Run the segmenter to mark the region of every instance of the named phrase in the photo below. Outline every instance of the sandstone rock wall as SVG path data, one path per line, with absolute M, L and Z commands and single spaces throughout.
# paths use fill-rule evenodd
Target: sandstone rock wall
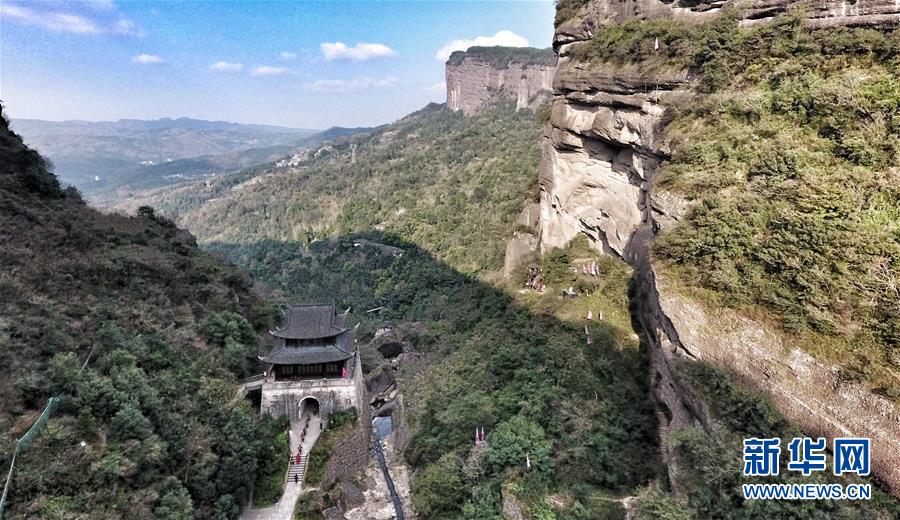
M 504 265 L 504 277 L 509 278 L 513 277 L 517 270 L 522 267 L 522 263 L 528 258 L 534 256 L 538 251 L 540 242 L 537 234 L 540 221 L 540 204 L 528 200 L 517 220 L 517 228 L 514 232 L 514 236 L 507 242 Z
M 625 20 L 632 17 L 647 19 L 676 17 L 699 19 L 714 16 L 726 8 L 733 7 L 741 10 L 746 25 L 769 19 L 779 14 L 794 10 L 802 11 L 808 25 L 813 27 L 844 26 L 856 26 L 886 29 L 900 26 L 900 3 L 893 0 L 679 0 L 672 1 L 652 0 L 634 0 L 623 2 L 603 0 L 593 0 L 578 9 L 575 15 L 557 26 L 554 38 L 554 48 L 575 41 L 589 39 L 594 29 L 600 26 Z
M 541 63 L 530 63 L 526 60 L 518 61 L 514 58 L 507 63 L 498 63 L 473 51 L 464 53 L 457 51 L 446 64 L 447 106 L 454 111 L 461 111 L 466 115 L 473 115 L 496 103 L 506 101 L 516 101 L 516 109 L 533 108 L 548 100 L 551 94 L 554 66 Z
M 570 43 L 590 38 L 595 27 L 633 17 L 710 16 L 733 1 L 702 2 L 643 0 L 620 2 L 596 0 L 582 7 L 578 16 L 559 25 L 553 45 L 559 53 L 550 123 L 546 126 L 539 182 L 541 187 L 540 220 L 536 231 L 542 251 L 565 244 L 579 234 L 585 234 L 598 250 L 623 257 L 633 265 L 639 278 L 640 320 L 654 342 L 651 354 L 651 376 L 659 404 L 661 453 L 674 488 L 678 489 L 678 462 L 669 449 L 669 432 L 691 425 L 703 425 L 708 417 L 702 401 L 678 378 L 678 360 L 702 360 L 735 373 L 742 381 L 766 393 L 784 414 L 814 436 L 865 436 L 873 439 L 873 469 L 897 495 L 900 488 L 900 414 L 893 404 L 857 385 L 842 382 L 836 369 L 787 344 L 763 325 L 726 311 L 712 315 L 695 302 L 678 294 L 651 266 L 650 245 L 656 233 L 678 221 L 689 207 L 687 202 L 674 194 L 653 190 L 652 183 L 658 164 L 671 154 L 661 143 L 661 104 L 689 103 L 688 78 L 683 72 L 645 78 L 636 68 L 591 66 L 573 61 L 568 53 Z M 807 23 L 814 25 L 840 24 L 885 27 L 900 26 L 900 4 L 878 0 L 858 0 L 852 9 L 835 2 L 809 3 Z M 747 24 L 768 17 L 804 2 L 744 0 Z
M 761 324 L 730 311 L 718 309 L 713 312 L 677 293 L 665 276 L 651 272 L 647 278 L 654 281 L 658 297 L 651 300 L 649 320 L 668 364 L 680 359 L 704 361 L 718 367 L 723 367 L 739 375 L 744 382 L 766 393 L 783 413 L 797 423 L 807 435 L 832 439 L 836 437 L 869 437 L 873 443 L 872 470 L 897 491 L 900 480 L 900 413 L 891 402 L 870 392 L 861 385 L 843 380 L 839 368 L 818 361 L 804 351 L 787 345 L 780 337 Z M 699 410 L 698 405 L 689 405 L 693 411 Z

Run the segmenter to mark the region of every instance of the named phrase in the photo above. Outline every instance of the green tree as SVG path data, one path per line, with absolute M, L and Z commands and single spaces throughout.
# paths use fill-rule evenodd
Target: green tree
M 529 475 L 537 475 L 539 480 L 543 480 L 552 473 L 553 463 L 551 456 L 551 444 L 540 425 L 527 418 L 516 415 L 498 426 L 488 437 L 488 449 L 486 455 L 486 462 L 496 474 L 506 469 L 516 467 L 524 469 L 526 464 L 526 456 L 530 461 L 531 467 L 529 471 Z
M 165 490 L 162 495 L 157 506 L 154 510 L 154 517 L 159 520 L 192 520 L 194 517 L 194 506 L 190 496 L 186 488 L 174 477 L 170 477 L 166 479 L 164 486 Z
M 138 439 L 140 440 L 145 439 L 153 433 L 153 427 L 150 421 L 142 414 L 140 410 L 130 405 L 124 405 L 113 417 L 110 422 L 110 433 L 112 438 L 117 440 Z

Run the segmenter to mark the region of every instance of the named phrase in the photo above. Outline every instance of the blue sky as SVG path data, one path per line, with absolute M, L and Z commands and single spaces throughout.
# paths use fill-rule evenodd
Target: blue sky
M 552 40 L 553 1 L 501 2 L 278 2 L 123 1 L 95 0 L 82 2 L 3 0 L 0 4 L 0 98 L 12 118 L 111 120 L 122 118 L 188 117 L 311 128 L 371 125 L 392 121 L 433 101 L 444 102 L 444 64 L 438 52 L 465 46 L 473 41 L 547 47 Z

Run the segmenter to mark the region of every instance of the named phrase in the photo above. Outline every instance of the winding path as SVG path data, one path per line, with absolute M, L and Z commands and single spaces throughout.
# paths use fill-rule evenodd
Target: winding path
M 284 493 L 275 505 L 256 509 L 247 508 L 240 516 L 241 520 L 292 520 L 295 505 L 297 500 L 305 488 L 304 484 L 295 484 L 292 479 L 285 483 Z M 320 427 L 321 417 L 307 413 L 298 420 L 291 422 L 290 439 L 291 453 L 296 454 L 306 415 L 311 417 L 306 438 L 303 443 L 303 449 L 304 459 L 308 456 L 321 431 Z

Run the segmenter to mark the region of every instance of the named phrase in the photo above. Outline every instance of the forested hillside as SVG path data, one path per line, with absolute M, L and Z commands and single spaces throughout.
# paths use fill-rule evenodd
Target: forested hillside
M 897 494 L 896 462 L 897 446 L 898 359 L 896 353 L 898 310 L 897 276 L 900 257 L 897 124 L 900 106 L 898 18 L 889 7 L 869 6 L 838 14 L 823 5 L 800 2 L 748 2 L 716 12 L 714 3 L 656 4 L 655 12 L 637 13 L 621 3 L 602 0 L 567 0 L 558 4 L 555 42 L 561 57 L 550 124 L 541 209 L 549 218 L 541 236 L 563 242 L 579 232 L 592 236 L 596 249 L 628 235 L 622 255 L 636 267 L 639 291 L 634 302 L 652 344 L 663 453 L 669 456 L 668 494 L 646 493 L 637 504 L 639 518 L 895 518 L 899 502 L 885 495 L 867 504 L 839 502 L 756 502 L 742 499 L 737 460 L 741 439 L 754 436 L 856 436 L 873 438 L 873 473 L 885 482 L 882 490 Z M 637 205 L 624 205 L 629 195 L 605 198 L 596 187 L 617 179 L 616 167 L 605 171 L 605 157 L 590 158 L 591 149 L 611 146 L 635 157 Z
M 659 469 L 656 456 L 655 421 L 647 385 L 645 353 L 631 327 L 627 295 L 629 268 L 614 259 L 601 260 L 599 277 L 571 273 L 569 268 L 586 255 L 595 256 L 581 244 L 549 256 L 542 261 L 551 288 L 544 294 L 529 292 L 514 297 L 502 288 L 480 282 L 436 259 L 431 253 L 394 236 L 368 232 L 367 239 L 404 249 L 400 258 L 371 247 L 355 247 L 352 237 L 339 237 L 306 245 L 295 242 L 266 241 L 241 245 L 211 243 L 210 248 L 247 267 L 256 278 L 273 289 L 275 299 L 329 301 L 350 307 L 353 318 L 362 320 L 361 335 L 365 340 L 382 323 L 393 323 L 417 362 L 403 362 L 396 371 L 406 403 L 403 421 L 409 425 L 410 444 L 404 455 L 413 468 L 412 497 L 421 518 L 499 519 L 502 491 L 534 514 L 558 514 L 560 519 L 620 518 L 624 511 L 616 499 L 653 479 Z M 586 342 L 584 317 L 589 309 L 605 314 L 603 320 L 588 323 L 593 342 Z M 363 348 L 364 368 L 384 363 L 378 350 Z M 562 299 L 559 290 L 574 284 L 582 295 L 578 300 Z M 485 428 L 489 444 L 475 447 L 472 433 L 479 426 Z M 550 506 L 549 497 L 555 495 L 564 507 Z M 385 306 L 378 314 L 364 312 L 377 306 Z M 526 453 L 533 466 L 525 471 Z
M 268 472 L 267 462 L 274 457 L 272 441 L 281 427 L 273 421 L 260 421 L 248 406 L 234 400 L 236 378 L 247 375 L 258 346 L 258 330 L 270 325 L 271 312 L 251 290 L 248 275 L 198 250 L 192 236 L 146 208 L 133 217 L 100 214 L 85 205 L 76 191 L 63 189 L 40 155 L 24 146 L 3 118 L 0 122 L 0 428 L 4 433 L 2 452 L 4 475 L 10 463 L 15 442 L 31 426 L 50 397 L 61 397 L 54 414 L 33 443 L 18 454 L 5 518 L 77 519 L 116 518 L 235 518 L 248 497 L 258 473 Z
M 665 135 L 674 156 L 663 166 L 657 187 L 686 197 L 692 209 L 682 223 L 660 239 L 656 252 L 686 285 L 710 289 L 700 297 L 714 303 L 751 311 L 760 308 L 815 355 L 842 364 L 849 379 L 861 380 L 894 400 L 900 397 L 900 177 L 900 33 L 859 29 L 826 29 L 808 32 L 797 18 L 786 17 L 752 30 L 742 29 L 727 15 L 714 22 L 695 26 L 674 22 L 634 22 L 604 30 L 578 52 L 583 58 L 641 62 L 642 55 L 630 51 L 637 43 L 659 37 L 667 51 L 660 65 L 690 67 L 698 72 L 696 101 L 669 105 Z
M 603 260 L 599 278 L 571 272 L 581 262 L 598 256 L 581 241 L 540 259 L 548 289 L 545 294 L 517 291 L 521 279 L 492 286 L 477 280 L 499 267 L 504 239 L 513 229 L 512 219 L 537 173 L 487 169 L 512 159 L 504 149 L 535 153 L 537 146 L 509 127 L 507 134 L 485 133 L 485 116 L 499 125 L 512 121 L 533 125 L 530 112 L 512 115 L 506 107 L 469 120 L 433 107 L 402 120 L 395 126 L 418 129 L 405 137 L 402 156 L 385 155 L 398 144 L 394 126 L 377 136 L 382 154 L 369 156 L 364 142 L 357 146 L 357 165 L 377 167 L 370 180 L 355 171 L 346 148 L 312 160 L 296 172 L 264 172 L 237 191 L 219 188 L 223 207 L 186 212 L 213 236 L 233 239 L 209 242 L 206 246 L 243 266 L 272 290 L 273 301 L 332 301 L 352 309 L 365 337 L 386 321 L 395 324 L 422 360 L 397 372 L 406 401 L 412 440 L 404 455 L 413 468 L 413 501 L 423 518 L 497 518 L 503 496 L 532 514 L 561 519 L 622 517 L 621 496 L 641 495 L 639 512 L 646 519 L 669 513 L 675 518 L 719 517 L 738 511 L 745 515 L 777 515 L 786 512 L 779 503 L 744 505 L 736 494 L 739 483 L 730 468 L 739 466 L 740 438 L 768 431 L 790 436 L 798 431 L 761 396 L 734 383 L 731 375 L 706 367 L 692 371 L 720 431 L 720 444 L 688 431 L 678 439 L 696 498 L 688 503 L 659 493 L 651 483 L 661 475 L 655 433 L 656 422 L 648 381 L 647 351 L 632 331 L 628 292 L 630 270 L 617 260 Z M 890 515 L 896 504 L 880 494 L 875 504 L 811 504 L 807 515 Z M 479 179 L 483 197 L 430 196 L 471 179 Z M 334 214 L 321 213 L 322 186 L 346 187 L 324 192 L 348 194 L 343 209 L 336 201 Z M 255 239 L 254 228 L 288 238 L 286 222 L 301 222 L 309 232 L 289 240 Z M 473 446 L 470 433 L 479 425 L 497 433 L 487 451 Z M 447 153 L 438 146 L 457 146 L 448 135 L 471 136 L 464 153 L 469 162 L 458 162 L 459 152 Z M 361 238 L 403 249 L 400 259 L 375 247 L 353 245 Z M 448 121 L 447 141 L 429 141 L 437 121 Z M 289 219 L 271 199 L 296 201 Z M 367 368 L 383 362 L 377 351 L 364 349 Z M 523 473 L 522 459 L 526 452 L 539 470 Z M 572 285 L 580 296 L 572 301 L 561 297 L 560 291 Z M 584 321 L 588 310 L 605 315 L 602 324 Z M 426 161 L 430 168 L 411 169 L 412 159 Z M 501 229 L 478 226 L 479 216 Z M 357 212 L 356 202 L 367 204 L 371 212 Z M 588 345 L 583 327 L 587 322 L 593 342 Z M 222 215 L 214 227 L 206 219 L 211 215 Z M 339 179 L 337 171 L 357 182 Z M 372 232 L 376 226 L 393 232 Z
M 192 230 L 202 242 L 243 243 L 267 239 L 306 242 L 336 234 L 377 229 L 402 235 L 404 239 L 428 250 L 457 269 L 472 274 L 501 267 L 505 243 L 524 200 L 537 195 L 536 172 L 541 153 L 537 144 L 542 125 L 531 111 L 516 112 L 507 105 L 471 118 L 452 112 L 441 105 L 431 105 L 371 134 L 322 148 L 295 166 L 277 168 L 269 164 L 217 179 L 209 184 L 193 183 L 177 188 L 136 195 L 137 203 L 148 204 Z M 356 147 L 354 163 L 351 146 Z

